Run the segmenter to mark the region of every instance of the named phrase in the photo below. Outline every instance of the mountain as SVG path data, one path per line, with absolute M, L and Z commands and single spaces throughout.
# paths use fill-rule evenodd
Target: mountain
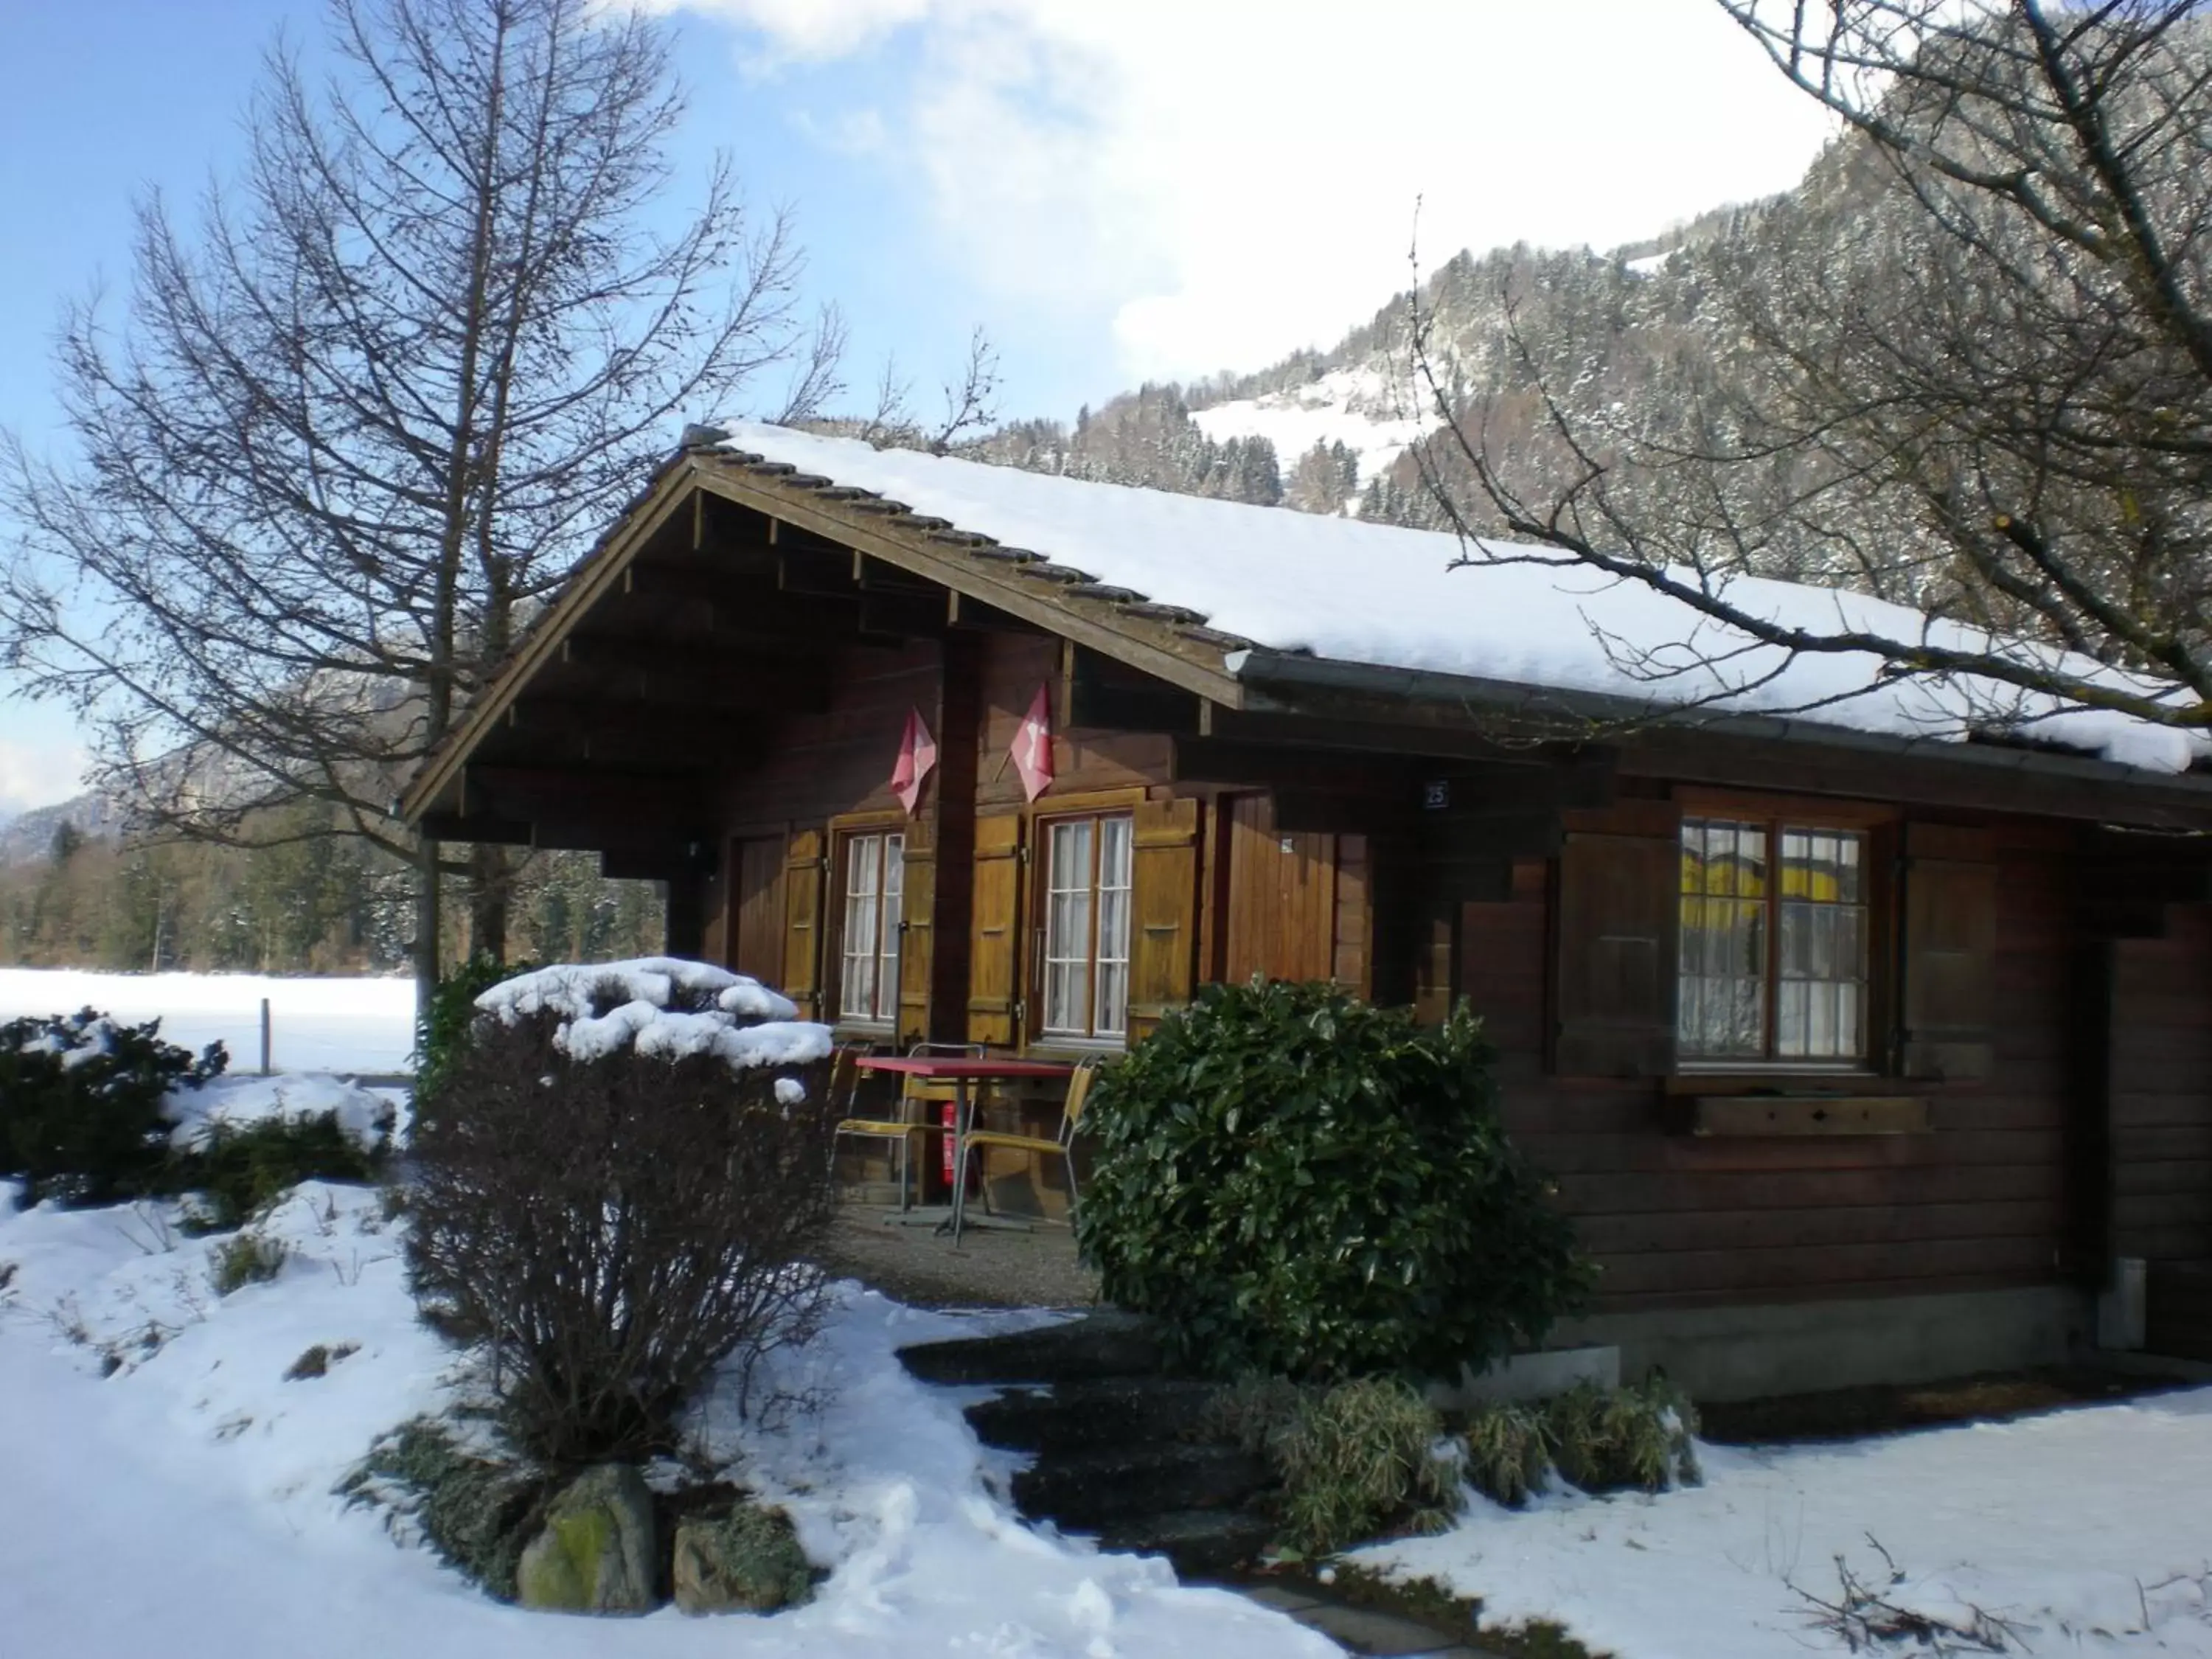
M 1582 433 L 1599 438 L 1633 425 L 1649 437 L 1717 386 L 1725 395 L 1753 391 L 1769 370 L 1749 348 L 1741 320 L 1745 301 L 1773 287 L 1778 274 L 1869 246 L 1869 222 L 1895 210 L 1895 191 L 1860 149 L 1838 143 L 1817 160 L 1796 190 L 1754 203 L 1720 206 L 1667 231 L 1608 252 L 1515 246 L 1452 255 L 1413 291 L 1400 292 L 1328 349 L 1299 350 L 1255 372 L 1144 386 L 1079 412 L 1073 422 L 1019 420 L 961 448 L 970 457 L 1049 472 L 1441 529 L 1449 526 L 1423 483 L 1412 448 L 1442 428 L 1436 392 L 1413 376 L 1408 325 L 1419 308 L 1443 398 L 1466 430 L 1479 425 L 1504 474 L 1535 501 L 1576 476 L 1575 458 L 1551 426 L 1547 392 Z M 1762 546 L 1756 567 L 1767 574 L 1808 580 L 1852 580 L 1824 543 Z M 1791 486 L 1778 461 L 1765 477 L 1747 473 L 1744 488 L 1770 495 Z M 1449 478 L 1466 468 L 1447 443 L 1430 447 L 1432 459 Z M 1459 489 L 1462 506 L 1478 508 L 1478 532 L 1498 527 L 1476 491 Z M 1650 487 L 1615 476 L 1617 492 Z
M 46 858 L 54 847 L 56 835 L 66 825 L 87 840 L 118 834 L 122 819 L 115 805 L 95 793 L 87 793 L 61 802 L 11 815 L 0 814 L 0 868 Z

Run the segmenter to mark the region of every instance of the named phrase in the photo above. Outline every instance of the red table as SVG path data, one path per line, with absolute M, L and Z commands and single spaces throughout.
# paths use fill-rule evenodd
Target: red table
M 1068 1079 L 1075 1069 L 1071 1064 L 1018 1059 L 952 1055 L 856 1055 L 854 1064 L 861 1073 L 878 1073 L 951 1083 L 956 1087 L 953 1136 L 953 1170 L 960 1170 L 966 1137 L 972 1127 L 974 1101 L 970 1085 L 973 1082 L 1013 1079 Z M 963 1218 L 964 1193 L 956 1176 L 950 1214 L 939 1225 L 939 1231 L 951 1230 L 957 1243 Z

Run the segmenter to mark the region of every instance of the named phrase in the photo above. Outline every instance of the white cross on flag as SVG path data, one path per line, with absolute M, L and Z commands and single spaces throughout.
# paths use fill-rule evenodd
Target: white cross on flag
M 917 709 L 910 709 L 890 787 L 909 817 L 916 811 L 923 781 L 937 763 L 937 747 Z
M 1033 802 L 1052 784 L 1054 774 L 1047 688 L 1040 684 L 1030 709 L 1011 744 L 1011 757 L 1022 781 L 1027 799 Z

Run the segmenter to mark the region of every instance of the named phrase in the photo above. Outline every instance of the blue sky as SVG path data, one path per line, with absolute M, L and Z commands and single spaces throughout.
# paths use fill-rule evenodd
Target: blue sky
M 1328 344 L 1401 286 L 1418 198 L 1425 261 L 1511 240 L 1611 246 L 1714 204 L 1786 187 L 1802 171 L 1826 129 L 1706 0 L 651 0 L 677 30 L 691 104 L 678 161 L 692 179 L 726 149 L 757 202 L 796 209 L 812 298 L 836 301 L 853 327 L 850 379 L 865 388 L 890 354 L 926 393 L 982 324 L 1001 353 L 1004 414 L 1067 415 L 1139 380 L 1255 367 L 1299 344 Z M 124 298 L 133 198 L 152 188 L 186 199 L 233 165 L 262 52 L 281 27 L 310 45 L 320 33 L 319 0 L 0 0 L 0 420 L 40 450 L 57 443 L 47 358 L 58 305 L 105 277 L 112 312 Z M 74 793 L 76 736 L 62 714 L 9 699 L 0 678 L 0 813 Z

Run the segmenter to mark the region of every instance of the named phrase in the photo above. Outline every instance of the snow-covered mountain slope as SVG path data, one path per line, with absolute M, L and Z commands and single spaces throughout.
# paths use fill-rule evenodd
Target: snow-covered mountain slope
M 1341 442 L 1358 459 L 1357 487 L 1364 487 L 1395 463 L 1411 444 L 1437 424 L 1434 417 L 1422 416 L 1415 390 L 1374 364 L 1338 369 L 1304 386 L 1192 410 L 1191 419 L 1209 437 L 1219 442 L 1233 437 L 1263 437 L 1273 444 L 1281 464 L 1287 468 L 1311 449 Z

